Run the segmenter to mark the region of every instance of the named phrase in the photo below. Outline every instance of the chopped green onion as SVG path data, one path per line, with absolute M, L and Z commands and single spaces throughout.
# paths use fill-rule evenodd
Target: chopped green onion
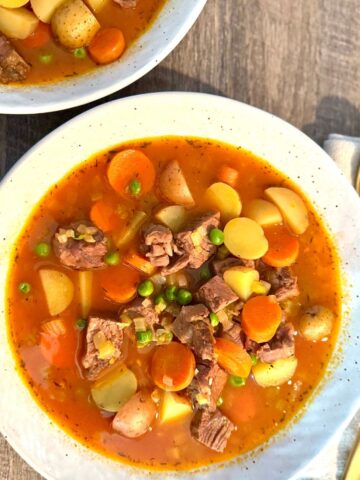
M 24 294 L 28 294 L 31 290 L 31 285 L 27 282 L 21 282 L 18 287 L 19 291 Z
M 201 280 L 209 280 L 211 276 L 211 274 L 210 270 L 209 265 L 204 265 L 200 270 L 200 276 Z
M 75 323 L 75 325 L 78 330 L 82 330 L 86 327 L 87 323 L 86 319 L 82 318 L 78 318 Z
M 233 375 L 230 375 L 229 380 L 229 382 L 232 386 L 237 388 L 240 387 L 244 386 L 246 382 L 244 378 L 242 377 L 237 376 Z
M 151 280 L 145 280 L 138 285 L 138 289 L 137 290 L 139 295 L 143 297 L 149 297 L 154 291 L 154 285 Z
M 217 327 L 219 325 L 220 321 L 218 316 L 215 312 L 211 312 L 210 315 L 210 322 L 213 327 Z
M 152 341 L 153 335 L 151 330 L 148 330 L 144 331 L 140 331 L 136 332 L 137 342 L 140 344 L 144 345 L 149 343 Z
M 230 253 L 226 246 L 225 245 L 221 245 L 218 249 L 216 255 L 217 259 L 223 260 L 224 259 L 228 257 Z
M 224 235 L 223 231 L 217 228 L 214 228 L 210 230 L 209 237 L 210 240 L 214 245 L 219 246 L 223 244 L 224 240 Z
M 182 288 L 178 290 L 176 294 L 176 298 L 177 302 L 181 305 L 188 305 L 192 300 L 192 293 L 189 291 L 185 289 Z
M 87 53 L 85 49 L 86 48 L 80 47 L 82 48 L 76 48 L 73 52 L 74 57 L 79 59 L 83 59 L 87 57 Z
M 50 253 L 50 251 L 51 249 L 49 244 L 45 242 L 41 242 L 37 244 L 35 248 L 35 252 L 38 256 L 43 257 L 47 257 Z
M 252 360 L 252 365 L 255 366 L 258 362 L 257 356 L 255 354 L 251 353 L 250 352 L 251 362 Z
M 53 59 L 53 55 L 51 54 L 42 54 L 40 55 L 39 56 L 39 61 L 44 64 L 49 64 L 51 63 Z
M 221 407 L 223 405 L 224 401 L 222 397 L 221 396 L 217 399 L 216 404 L 217 407 Z
M 177 288 L 176 286 L 170 286 L 165 289 L 165 297 L 169 302 L 174 301 L 176 300 L 176 296 Z
M 128 188 L 131 195 L 136 197 L 140 195 L 142 188 L 141 182 L 139 180 L 135 179 L 129 183 Z
M 120 257 L 121 259 L 119 252 L 115 251 L 114 251 L 106 254 L 105 259 L 105 263 L 110 266 L 115 266 L 119 264 L 120 262 Z

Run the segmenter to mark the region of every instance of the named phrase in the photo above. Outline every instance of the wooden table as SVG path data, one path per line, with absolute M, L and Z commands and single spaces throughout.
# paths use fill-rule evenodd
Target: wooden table
M 145 92 L 173 90 L 199 91 L 227 96 L 253 105 L 278 115 L 301 129 L 318 142 L 322 143 L 329 131 L 360 136 L 360 31 L 359 0 L 208 0 L 208 4 L 197 23 L 181 44 L 161 65 L 135 84 L 103 100 L 90 105 L 58 113 L 30 116 L 0 116 L 0 176 L 4 174 L 17 159 L 46 134 L 64 122 L 90 107 L 108 100 Z M 24 463 L 4 440 L 0 437 L 0 480 L 37 480 L 41 477 Z

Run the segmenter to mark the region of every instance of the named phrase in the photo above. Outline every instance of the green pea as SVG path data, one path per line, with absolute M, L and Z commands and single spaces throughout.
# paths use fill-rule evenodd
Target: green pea
M 208 265 L 204 265 L 200 270 L 200 279 L 203 280 L 209 280 L 211 278 L 211 274 L 210 269 Z
M 35 248 L 35 252 L 38 256 L 43 257 L 47 257 L 50 253 L 51 248 L 49 244 L 45 242 L 41 242 L 37 244 Z
M 242 377 L 237 376 L 233 375 L 230 375 L 229 380 L 230 385 L 237 388 L 242 387 L 244 386 L 246 382 L 244 378 Z
M 105 259 L 105 263 L 110 266 L 115 266 L 119 264 L 121 258 L 119 253 L 120 252 L 114 251 L 106 254 Z
M 162 307 L 166 308 L 167 304 L 167 302 L 163 293 L 157 295 L 154 300 L 155 305 L 158 305 Z
M 149 297 L 154 291 L 154 285 L 151 280 L 145 280 L 138 285 L 138 289 L 137 290 L 139 295 L 143 297 Z
M 210 322 L 213 327 L 217 327 L 219 325 L 220 321 L 218 316 L 215 312 L 211 312 L 210 315 Z
M 86 319 L 82 318 L 78 318 L 75 323 L 75 325 L 78 330 L 83 330 L 87 326 L 87 322 Z
M 49 64 L 51 63 L 53 59 L 53 55 L 51 54 L 43 54 L 39 56 L 39 61 L 44 64 Z
M 217 259 L 223 260 L 224 259 L 228 257 L 230 253 L 226 246 L 225 245 L 221 245 L 218 249 L 216 255 Z
M 223 244 L 224 240 L 224 235 L 223 231 L 217 228 L 214 228 L 210 230 L 209 237 L 210 240 L 214 245 L 219 246 Z
M 87 53 L 85 49 L 86 48 L 80 47 L 82 48 L 76 48 L 73 52 L 74 57 L 79 59 L 83 59 L 87 57 Z
M 181 305 L 188 305 L 192 300 L 192 293 L 189 291 L 185 289 L 181 288 L 182 289 L 179 289 L 176 295 L 176 298 L 177 302 Z
M 18 287 L 19 291 L 24 294 L 28 294 L 31 290 L 31 285 L 27 282 L 21 282 Z
M 251 362 L 252 360 L 252 365 L 255 366 L 258 362 L 257 356 L 255 354 L 251 353 L 250 352 Z
M 175 286 L 170 286 L 165 289 L 165 297 L 169 302 L 177 300 L 176 299 L 177 287 Z
M 137 342 L 142 345 L 150 343 L 152 341 L 153 335 L 151 330 L 145 330 L 147 331 L 142 331 L 136 332 Z
M 142 188 L 141 182 L 139 180 L 135 179 L 129 183 L 128 188 L 131 195 L 136 197 L 140 195 Z
M 221 407 L 223 405 L 224 401 L 222 397 L 219 397 L 216 402 L 216 406 L 219 407 Z

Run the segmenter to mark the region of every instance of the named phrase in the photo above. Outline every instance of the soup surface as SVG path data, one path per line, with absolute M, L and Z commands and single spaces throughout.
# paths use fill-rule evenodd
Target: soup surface
M 337 337 L 340 307 L 340 289 L 337 255 L 320 219 L 290 181 L 264 161 L 241 149 L 201 139 L 169 137 L 133 142 L 96 155 L 79 166 L 54 186 L 34 209 L 16 243 L 13 266 L 8 279 L 8 318 L 11 341 L 23 378 L 43 409 L 65 430 L 91 448 L 118 460 L 157 469 L 184 469 L 230 459 L 265 442 L 295 415 L 324 374 Z

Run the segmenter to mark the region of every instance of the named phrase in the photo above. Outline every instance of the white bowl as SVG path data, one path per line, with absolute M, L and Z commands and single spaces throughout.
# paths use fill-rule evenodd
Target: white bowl
M 160 63 L 180 42 L 193 25 L 208 0 L 167 0 L 164 6 L 150 28 L 133 43 L 126 51 L 121 60 L 109 65 L 96 69 L 89 73 L 81 75 L 46 85 L 12 86 L 0 85 L 0 114 L 23 114 L 42 113 L 67 109 L 94 101 L 124 88 L 139 79 Z
M 159 93 L 128 98 L 103 105 L 75 118 L 49 135 L 34 147 L 14 166 L 0 185 L 0 289 L 3 293 L 0 302 L 0 428 L 7 439 L 23 458 L 47 479 L 76 480 L 94 479 L 113 480 L 172 478 L 170 474 L 150 473 L 109 460 L 77 443 L 49 420 L 48 416 L 37 405 L 17 374 L 13 357 L 7 340 L 5 315 L 6 301 L 4 294 L 10 254 L 14 241 L 35 204 L 47 190 L 71 169 L 98 151 L 126 141 L 140 138 L 168 135 L 196 136 L 215 139 L 245 148 L 264 158 L 299 184 L 323 218 L 334 238 L 339 250 L 344 281 L 343 318 L 338 345 L 342 345 L 342 354 L 338 350 L 330 362 L 328 375 L 316 389 L 303 415 L 273 439 L 263 452 L 257 451 L 255 455 L 246 455 L 224 465 L 195 471 L 190 478 L 206 480 L 237 480 L 243 475 L 249 480 L 264 478 L 271 480 L 288 480 L 318 454 L 334 434 L 343 427 L 360 404 L 360 363 L 359 359 L 360 313 L 359 288 L 360 282 L 360 259 L 358 245 L 360 234 L 360 200 L 335 165 L 323 150 L 301 132 L 278 118 L 249 106 L 224 98 L 207 95 L 183 93 Z M 189 472 L 176 475 L 181 480 L 189 479 Z

